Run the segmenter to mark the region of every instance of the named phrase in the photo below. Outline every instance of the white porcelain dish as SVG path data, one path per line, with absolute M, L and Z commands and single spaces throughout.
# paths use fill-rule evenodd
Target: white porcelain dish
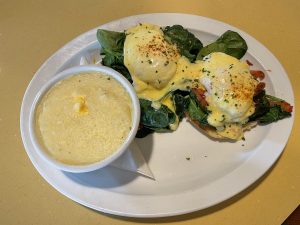
M 41 87 L 40 91 L 38 91 L 36 98 L 31 108 L 30 114 L 29 127 L 30 137 L 36 151 L 42 158 L 50 164 L 58 169 L 69 172 L 77 173 L 88 172 L 96 170 L 106 166 L 115 160 L 123 154 L 130 144 L 134 139 L 139 126 L 140 112 L 140 107 L 138 98 L 135 92 L 133 87 L 121 74 L 114 70 L 110 68 L 103 66 L 97 66 L 89 65 L 87 66 L 82 66 L 72 67 L 54 75 L 54 77 Z M 114 153 L 103 160 L 91 164 L 79 165 L 72 165 L 63 163 L 55 159 L 51 156 L 47 152 L 39 143 L 35 134 L 35 113 L 36 107 L 41 99 L 48 90 L 54 85 L 61 80 L 67 77 L 75 75 L 83 72 L 98 72 L 110 76 L 119 82 L 129 94 L 132 104 L 132 121 L 131 126 L 132 128 L 124 142 Z
M 246 140 L 234 143 L 213 141 L 198 131 L 184 120 L 176 131 L 172 133 L 156 134 L 137 140 L 147 162 L 155 176 L 155 181 L 139 176 L 112 168 L 107 168 L 84 174 L 72 174 L 63 172 L 45 164 L 43 160 L 35 151 L 29 137 L 28 123 L 30 108 L 39 89 L 56 73 L 62 70 L 79 64 L 82 56 L 89 57 L 99 53 L 99 45 L 96 39 L 96 28 L 79 36 L 60 49 L 45 62 L 34 76 L 24 96 L 21 113 L 21 130 L 23 142 L 28 155 L 36 168 L 47 181 L 62 194 L 83 205 L 102 212 L 131 217 L 160 217 L 178 215 L 203 209 L 212 206 L 230 198 L 245 189 L 263 175 L 275 162 L 283 151 L 291 131 L 294 119 L 294 114 L 292 117 L 267 126 L 259 126 L 246 133 Z M 121 31 L 140 22 L 147 22 L 157 24 L 162 26 L 180 24 L 187 28 L 206 44 L 214 40 L 228 29 L 236 31 L 247 41 L 248 51 L 244 58 L 249 60 L 254 64 L 253 69 L 260 69 L 265 71 L 266 77 L 267 92 L 284 99 L 294 105 L 294 98 L 292 88 L 287 75 L 282 66 L 269 50 L 248 34 L 230 25 L 214 20 L 203 17 L 191 15 L 166 13 L 167 14 L 147 14 L 128 17 L 108 23 L 99 27 L 110 30 Z

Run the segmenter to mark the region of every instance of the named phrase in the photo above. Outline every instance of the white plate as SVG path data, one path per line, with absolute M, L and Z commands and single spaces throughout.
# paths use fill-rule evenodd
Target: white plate
M 82 174 L 65 173 L 50 166 L 41 159 L 33 147 L 29 137 L 29 111 L 39 88 L 55 74 L 63 69 L 79 64 L 80 57 L 99 51 L 100 47 L 96 39 L 96 28 L 81 35 L 64 46 L 46 61 L 34 76 L 28 87 L 23 100 L 20 125 L 23 142 L 28 155 L 36 168 L 45 179 L 57 190 L 71 199 L 93 209 L 112 214 L 134 217 L 159 217 L 183 214 L 206 208 L 221 202 L 233 196 L 248 187 L 266 172 L 274 163 L 282 152 L 286 144 L 292 128 L 294 117 L 286 119 L 267 126 L 259 126 L 246 133 L 246 141 L 241 141 L 236 143 L 218 142 L 212 140 L 200 133 L 185 121 L 181 123 L 178 130 L 172 133 L 156 134 L 137 140 L 147 161 L 156 178 L 156 181 L 113 168 L 106 168 L 93 172 Z M 98 28 L 121 31 L 140 22 L 148 22 L 164 26 L 169 25 L 180 24 L 189 29 L 206 44 L 214 40 L 228 29 L 236 31 L 246 40 L 249 50 L 243 59 L 248 59 L 254 64 L 253 68 L 266 70 L 266 80 L 268 93 L 284 99 L 294 105 L 294 97 L 288 76 L 276 58 L 261 44 L 243 31 L 229 25 L 210 19 L 198 16 L 182 14 L 145 14 L 126 18 L 111 22 Z

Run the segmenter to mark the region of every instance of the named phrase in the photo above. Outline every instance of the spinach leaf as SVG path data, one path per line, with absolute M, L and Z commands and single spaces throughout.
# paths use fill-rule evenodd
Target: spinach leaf
M 203 99 L 200 99 L 203 97 L 198 97 L 197 94 L 198 90 L 196 89 L 192 89 L 190 93 L 191 100 L 192 98 L 197 104 L 197 105 L 201 110 L 202 111 L 207 114 L 210 112 L 207 110 L 207 106 L 206 103 L 203 102 L 202 103 Z M 205 99 L 205 96 L 203 96 L 204 97 Z M 206 102 L 206 101 L 204 98 L 205 101 Z
M 284 102 L 284 100 L 276 97 L 275 96 L 267 95 L 267 93 L 265 97 L 268 99 L 269 102 L 276 103 Z
M 193 98 L 189 98 L 190 100 L 189 105 L 187 111 L 188 113 L 190 118 L 197 121 L 201 124 L 204 125 L 208 125 L 207 118 L 208 115 L 198 106 L 197 102 Z
M 187 111 L 189 104 L 190 99 L 189 98 L 188 96 L 183 96 L 182 94 L 178 93 L 174 93 L 172 97 L 172 98 L 176 111 L 175 111 L 180 120 L 185 116 L 185 112 Z
M 278 98 L 270 95 L 266 95 L 266 98 L 269 102 L 271 106 L 280 106 L 282 111 L 285 112 L 292 113 L 293 111 L 293 106 L 289 104 L 289 103 L 284 100 Z
M 197 120 L 200 124 L 204 125 L 208 125 L 207 118 L 209 111 L 202 109 L 199 103 L 198 102 L 197 98 L 193 92 L 176 91 L 173 95 L 172 98 L 173 101 L 176 109 L 176 114 L 178 115 L 179 119 L 181 119 L 187 114 L 193 120 Z
M 169 129 L 169 125 L 174 123 L 176 119 L 176 116 L 167 106 L 163 105 L 158 109 L 156 109 L 151 106 L 152 102 L 148 100 L 142 99 L 140 99 L 141 113 L 141 118 L 140 122 L 142 126 L 155 130 L 160 130 Z
M 244 39 L 236 32 L 228 30 L 219 38 L 214 42 L 206 46 L 201 49 L 197 56 L 197 59 L 202 59 L 203 57 L 208 55 L 213 52 L 222 52 L 232 56 L 238 59 L 242 58 L 246 52 L 248 48 L 246 43 Z
M 204 125 L 208 125 L 207 118 L 209 111 L 205 110 L 207 109 L 202 109 L 202 108 L 198 102 L 197 98 L 193 92 L 190 92 L 176 91 L 172 97 L 176 109 L 176 113 L 181 120 L 185 115 L 187 113 L 190 118 L 197 121 L 201 124 Z
M 106 63 L 105 60 L 106 58 L 110 57 L 110 55 L 106 55 L 102 62 L 103 64 L 104 65 L 109 67 L 117 71 L 123 75 L 130 83 L 133 83 L 132 78 L 127 68 L 122 64 L 113 64 L 115 63 L 110 64 Z
M 258 95 L 254 96 L 253 100 L 255 104 L 255 111 L 249 118 L 250 121 L 254 121 L 259 119 L 258 118 L 264 115 L 268 112 L 270 108 L 270 104 L 266 97 L 265 90 L 262 90 Z
M 120 32 L 110 31 L 101 29 L 97 29 L 97 38 L 102 48 L 100 53 L 104 55 L 102 62 L 103 66 L 107 66 L 119 72 L 128 80 L 132 83 L 132 79 L 130 74 L 127 68 L 125 67 L 124 62 L 123 49 L 126 36 L 124 32 Z
M 264 90 L 254 97 L 253 99 L 255 103 L 255 110 L 254 114 L 250 116 L 249 120 L 252 121 L 257 121 L 262 124 L 268 124 L 285 118 L 291 116 L 291 112 L 286 111 L 285 112 L 283 107 L 281 107 L 281 103 L 286 103 L 285 101 L 276 97 L 270 95 L 266 95 Z
M 180 25 L 174 25 L 172 26 L 168 26 L 163 29 L 164 36 L 165 38 L 168 42 L 176 45 L 180 52 L 180 54 L 186 57 L 192 62 L 194 62 L 200 49 L 202 49 L 203 45 L 200 40 L 196 38 L 193 34 L 186 29 L 184 28 Z
M 109 30 L 98 29 L 97 32 L 97 38 L 100 44 L 101 44 L 102 50 L 112 53 L 122 53 L 123 51 L 124 42 L 126 37 L 125 33 L 123 32 L 107 31 Z
M 276 106 L 271 107 L 267 113 L 258 119 L 259 122 L 263 124 L 268 124 L 285 118 L 291 116 L 291 113 L 283 111 L 282 110 L 280 106 L 276 105 Z
M 138 132 L 137 130 L 136 138 L 143 138 L 150 134 L 154 132 L 155 131 L 146 127 L 141 126 L 143 127 L 139 128 Z

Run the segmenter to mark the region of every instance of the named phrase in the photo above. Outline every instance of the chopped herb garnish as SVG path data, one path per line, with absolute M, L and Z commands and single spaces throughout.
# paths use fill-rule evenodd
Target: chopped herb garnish
M 201 71 L 204 73 L 205 72 L 207 76 L 209 76 L 211 72 L 212 71 L 207 70 L 206 71 L 203 67 Z

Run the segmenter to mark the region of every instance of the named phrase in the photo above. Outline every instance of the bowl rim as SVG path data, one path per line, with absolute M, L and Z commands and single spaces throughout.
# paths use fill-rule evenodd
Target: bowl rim
M 82 66 L 77 66 L 69 68 L 58 73 L 41 87 L 36 96 L 32 105 L 30 109 L 29 122 L 29 132 L 30 138 L 34 146 L 36 152 L 47 162 L 58 169 L 68 172 L 76 173 L 80 173 L 93 171 L 104 167 L 108 165 L 118 158 L 126 151 L 130 144 L 134 139 L 137 132 L 139 126 L 140 116 L 140 107 L 139 100 L 134 89 L 132 85 L 123 75 L 116 71 L 108 67 L 100 65 L 86 65 Z M 57 83 L 65 78 L 73 76 L 85 72 L 98 72 L 110 76 L 119 82 L 123 88 L 127 91 L 130 97 L 132 104 L 132 118 L 131 129 L 127 137 L 124 142 L 115 152 L 104 159 L 90 164 L 77 165 L 67 164 L 60 161 L 51 156 L 40 144 L 36 136 L 35 127 L 35 115 L 36 109 L 43 96 Z

